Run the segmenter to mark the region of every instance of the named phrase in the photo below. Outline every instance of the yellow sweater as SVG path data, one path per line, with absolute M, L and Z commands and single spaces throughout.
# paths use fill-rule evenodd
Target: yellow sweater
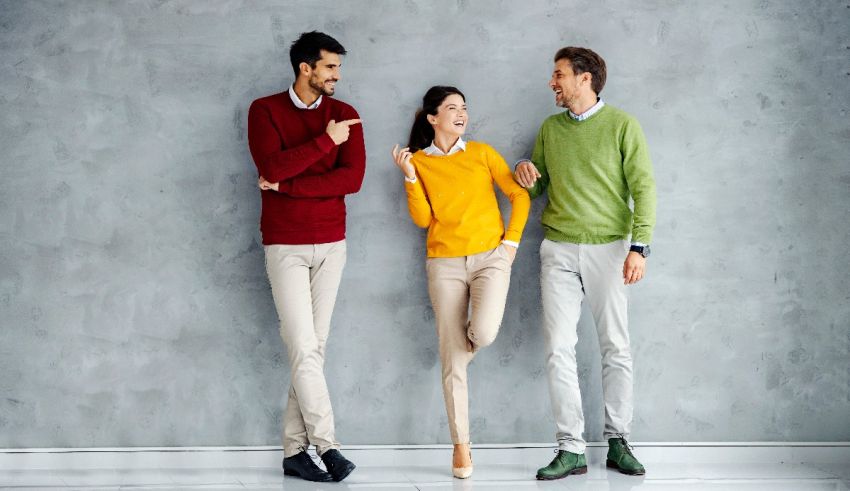
M 454 257 L 471 255 L 495 248 L 503 239 L 519 242 L 526 222 L 530 207 L 530 198 L 526 190 L 516 183 L 508 166 L 499 153 L 485 143 L 468 141 L 465 150 L 446 156 L 427 155 L 421 150 L 414 154 L 411 161 L 416 169 L 417 179 L 415 183 L 405 182 L 410 215 L 417 226 L 428 228 L 427 247 L 427 257 Z M 507 232 L 504 226 L 493 185 L 494 181 L 509 199 L 512 205 L 512 212 Z

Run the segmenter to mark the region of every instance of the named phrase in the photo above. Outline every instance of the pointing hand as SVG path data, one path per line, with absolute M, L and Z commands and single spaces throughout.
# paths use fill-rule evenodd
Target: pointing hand
M 358 124 L 362 121 L 359 119 L 352 119 L 338 122 L 338 123 L 334 120 L 330 120 L 327 126 L 326 131 L 337 146 L 348 140 L 350 132 L 350 125 Z

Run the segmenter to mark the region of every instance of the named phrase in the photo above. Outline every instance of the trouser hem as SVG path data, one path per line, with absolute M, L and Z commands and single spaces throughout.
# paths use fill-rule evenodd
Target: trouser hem
M 296 455 L 302 452 L 307 450 L 307 446 L 299 444 L 294 444 L 290 445 L 284 445 L 284 458 L 288 458 Z
M 320 457 L 321 456 L 328 451 L 332 449 L 340 450 L 341 446 L 339 443 L 335 443 L 322 447 L 317 447 L 317 453 Z
M 584 454 L 586 449 L 586 445 L 579 444 L 575 442 L 569 442 L 565 443 L 559 443 L 559 450 L 567 451 L 576 454 Z

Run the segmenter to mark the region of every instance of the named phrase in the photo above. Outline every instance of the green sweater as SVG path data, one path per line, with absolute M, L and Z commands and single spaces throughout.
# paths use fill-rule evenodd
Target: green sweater
M 646 142 L 640 126 L 636 119 L 621 110 L 606 105 L 584 121 L 576 121 L 569 116 L 567 111 L 551 116 L 544 121 L 537 137 L 532 160 L 542 176 L 529 191 L 531 198 L 536 198 L 548 189 L 549 200 L 541 216 L 546 238 L 552 241 L 591 244 L 602 244 L 624 239 L 630 234 L 632 242 L 651 243 L 655 221 L 656 193 L 651 162 Z M 634 201 L 634 213 L 629 207 L 630 196 Z

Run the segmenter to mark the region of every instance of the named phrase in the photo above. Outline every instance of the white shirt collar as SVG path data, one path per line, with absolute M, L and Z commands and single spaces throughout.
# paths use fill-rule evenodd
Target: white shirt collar
M 308 106 L 299 98 L 295 92 L 293 83 L 290 87 L 288 91 L 291 99 L 295 106 L 300 109 L 310 110 L 318 108 L 322 101 L 323 96 L 321 94 L 318 98 L 314 103 Z
M 568 113 L 570 117 L 574 120 L 579 121 L 583 121 L 587 119 L 599 111 L 605 104 L 601 99 L 598 99 L 597 103 L 583 113 L 579 115 L 574 114 L 571 110 L 568 109 Z
M 448 153 L 445 153 L 435 145 L 432 140 L 431 145 L 423 150 L 426 155 L 433 156 L 431 155 L 444 156 L 451 155 L 460 151 L 465 151 L 466 143 L 462 138 L 458 138 L 458 140 L 449 151 Z

